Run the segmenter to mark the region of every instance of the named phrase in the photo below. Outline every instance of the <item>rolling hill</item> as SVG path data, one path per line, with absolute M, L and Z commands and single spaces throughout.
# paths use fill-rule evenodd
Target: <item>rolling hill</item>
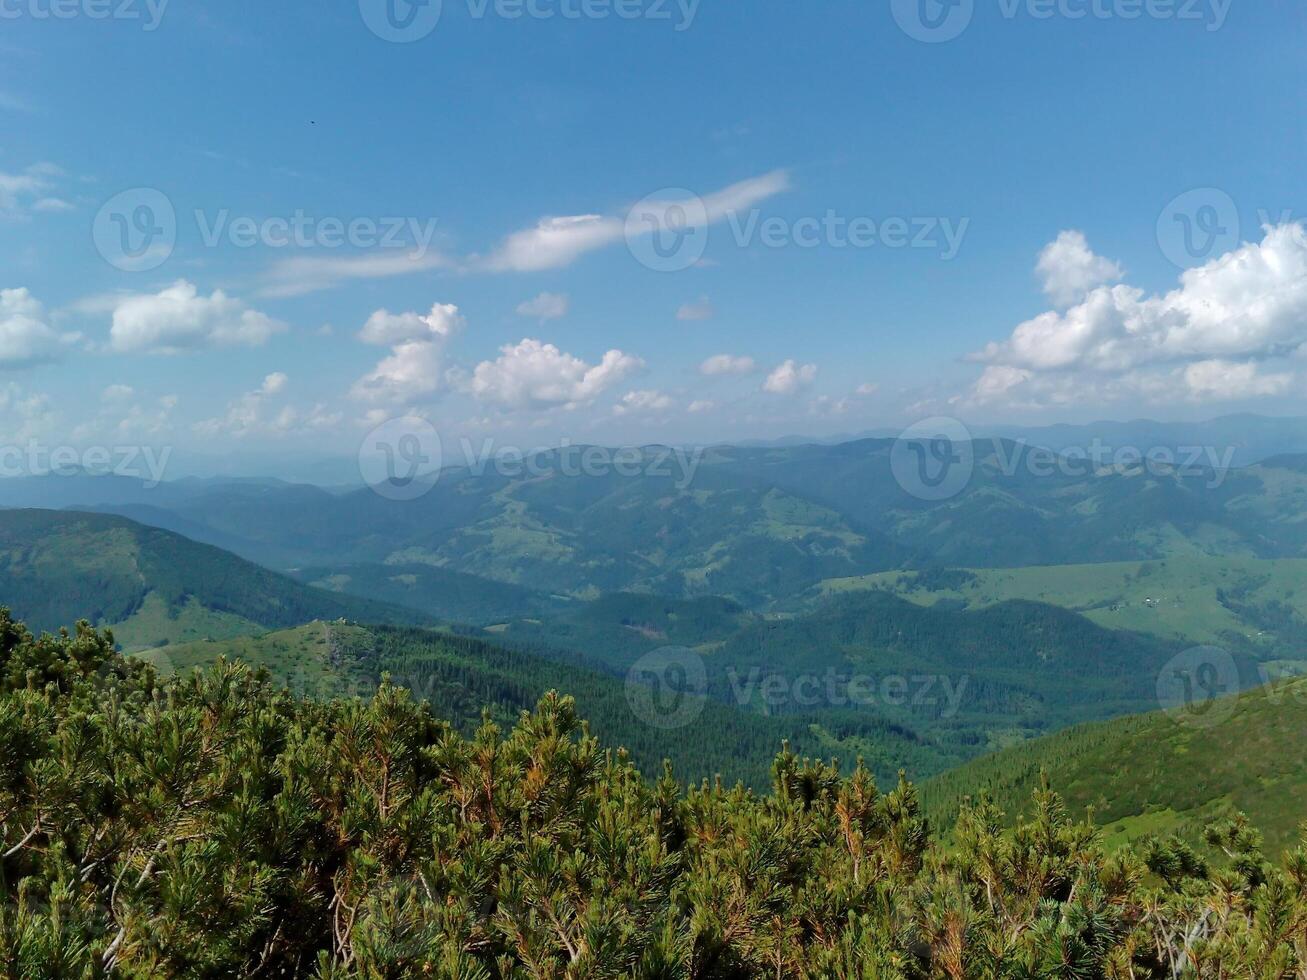
M 0 601 L 37 630 L 53 630 L 84 618 L 113 629 L 118 641 L 127 651 L 205 637 L 224 638 L 298 624 L 313 618 L 345 618 L 384 622 L 422 622 L 426 617 L 408 609 L 312 588 L 210 546 L 197 543 L 179 535 L 110 515 L 64 511 L 0 510 Z
M 1016 599 L 1049 603 L 1076 611 L 1103 627 L 1132 630 L 1191 644 L 1222 644 L 1272 652 L 1301 650 L 1307 640 L 1307 559 L 1194 556 L 1152 561 L 992 569 L 982 568 L 883 573 L 820 583 L 812 598 L 817 602 L 830 596 L 870 589 L 884 590 L 919 604 L 944 608 L 977 609 Z
M 1078 727 L 987 756 L 931 780 L 922 787 L 922 798 L 937 825 L 950 826 L 963 799 L 987 794 L 1013 818 L 1024 811 L 1043 774 L 1074 810 L 1090 808 L 1111 842 L 1126 842 L 1148 834 L 1177 834 L 1197 842 L 1206 826 L 1237 811 L 1247 813 L 1266 836 L 1270 855 L 1296 842 L 1302 818 L 1301 801 L 1307 797 L 1307 760 L 1300 747 L 1307 724 L 1307 679 L 1292 679 L 1247 691 L 1206 720 L 1158 712 Z

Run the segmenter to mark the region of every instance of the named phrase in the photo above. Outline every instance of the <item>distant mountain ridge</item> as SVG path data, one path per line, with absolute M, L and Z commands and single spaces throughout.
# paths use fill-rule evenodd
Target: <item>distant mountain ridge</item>
M 332 577 L 340 566 L 426 566 L 539 592 L 584 599 L 622 590 L 683 597 L 725 595 L 751 608 L 773 608 L 827 580 L 941 566 L 988 568 L 1159 560 L 1189 556 L 1307 558 L 1307 464 L 1302 456 L 1282 455 L 1226 472 L 1201 463 L 1226 458 L 1226 446 L 1212 442 L 1194 466 L 1183 456 L 1176 463 L 1057 466 L 1047 452 L 1019 442 L 978 439 L 973 462 L 956 494 L 933 500 L 894 469 L 894 440 L 870 439 L 830 446 L 811 445 L 777 448 L 713 447 L 692 458 L 693 469 L 667 473 L 652 465 L 662 450 L 635 451 L 635 476 L 613 471 L 578 473 L 561 451 L 541 454 L 533 473 L 490 466 L 445 471 L 424 496 L 412 501 L 389 500 L 367 489 L 344 492 L 274 481 L 179 481 L 148 489 L 113 478 L 72 477 L 0 482 L 0 506 L 41 498 L 43 506 L 77 506 L 119 514 L 176 531 L 272 568 L 312 568 Z

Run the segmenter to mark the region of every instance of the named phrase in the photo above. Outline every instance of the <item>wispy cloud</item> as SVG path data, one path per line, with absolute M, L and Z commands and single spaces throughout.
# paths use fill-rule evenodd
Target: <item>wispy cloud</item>
M 332 288 L 348 281 L 384 279 L 455 267 L 456 263 L 444 255 L 429 252 L 424 254 L 370 254 L 351 256 L 301 256 L 285 259 L 275 263 L 266 275 L 260 294 L 271 297 L 295 297 Z

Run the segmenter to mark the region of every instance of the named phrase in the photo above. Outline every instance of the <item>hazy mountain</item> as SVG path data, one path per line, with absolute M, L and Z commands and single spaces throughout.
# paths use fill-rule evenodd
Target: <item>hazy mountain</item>
M 341 492 L 274 481 L 182 481 L 149 489 L 114 478 L 45 478 L 0 486 L 0 500 L 91 508 L 121 513 L 233 551 L 250 560 L 281 569 L 377 564 L 426 565 L 552 594 L 589 598 L 618 590 L 686 597 L 723 594 L 756 609 L 787 601 L 822 581 L 902 568 L 945 566 L 988 568 L 1136 561 L 1202 556 L 1307 557 L 1307 456 L 1278 456 L 1238 469 L 1213 468 L 1226 457 L 1214 443 L 1196 454 L 1146 464 L 1112 446 L 1093 463 L 1078 456 L 1059 461 L 1047 451 L 1009 441 L 977 440 L 968 452 L 973 461 L 952 496 L 932 500 L 895 464 L 893 440 L 872 439 L 835 445 L 770 448 L 721 447 L 680 456 L 653 447 L 640 451 L 632 476 L 610 467 L 578 472 L 574 454 L 545 453 L 532 469 L 489 466 L 445 471 L 427 494 L 413 501 L 388 500 L 369 489 Z

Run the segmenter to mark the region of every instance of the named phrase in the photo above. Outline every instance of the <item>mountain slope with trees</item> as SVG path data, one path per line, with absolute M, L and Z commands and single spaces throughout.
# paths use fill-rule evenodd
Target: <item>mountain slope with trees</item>
M 241 667 L 224 664 L 161 684 L 150 666 L 124 659 L 91 630 L 37 640 L 0 612 L 0 970 L 14 977 L 314 976 L 344 980 L 387 977 L 747 980 L 767 978 L 1161 978 L 1296 977 L 1307 967 L 1307 847 L 1268 862 L 1255 832 L 1241 817 L 1209 827 L 1204 852 L 1173 839 L 1112 853 L 1047 790 L 1034 797 L 1031 817 L 1005 833 L 1002 813 L 989 805 L 964 811 L 944 844 L 932 829 L 910 783 L 883 792 L 863 768 L 846 774 L 785 752 L 776 757 L 767 796 L 711 785 L 684 791 L 670 774 L 652 782 L 587 733 L 571 700 L 550 693 L 509 732 L 488 722 L 471 737 L 461 736 L 398 688 L 383 686 L 371 699 L 301 700 Z
M 1201 841 L 1205 828 L 1239 811 L 1254 814 L 1273 852 L 1294 845 L 1305 818 L 1301 801 L 1307 800 L 1307 761 L 1299 744 L 1307 727 L 1307 679 L 1293 679 L 1250 690 L 1237 698 L 1212 702 L 1197 713 L 1154 713 L 1077 727 L 990 755 L 932 779 L 922 787 L 929 813 L 948 824 L 967 798 L 989 797 L 1010 814 L 1017 815 L 1044 777 L 1058 789 L 1074 812 L 1092 810 L 1095 821 L 1106 828 L 1108 842 L 1128 841 L 1149 834 L 1180 834 L 1192 841 Z
M 39 630 L 52 630 L 82 618 L 115 628 L 118 639 L 131 649 L 188 639 L 230 636 L 299 624 L 315 618 L 348 618 L 387 622 L 420 622 L 422 614 L 399 607 L 311 588 L 216 548 L 116 516 L 66 511 L 0 510 L 0 600 Z

